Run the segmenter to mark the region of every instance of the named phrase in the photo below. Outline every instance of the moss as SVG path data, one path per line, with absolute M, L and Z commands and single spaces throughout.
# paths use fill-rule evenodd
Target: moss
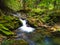
M 1 45 L 28 45 L 28 43 L 24 40 L 23 39 L 19 40 L 13 40 L 9 39 L 11 40 L 4 40 Z
M 9 8 L 15 11 L 19 11 L 21 9 L 21 5 L 20 1 L 16 0 L 4 0 L 4 5 Z

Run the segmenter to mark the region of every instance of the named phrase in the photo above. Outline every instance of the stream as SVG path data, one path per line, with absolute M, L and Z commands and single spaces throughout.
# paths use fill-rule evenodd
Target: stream
M 37 45 L 36 42 L 32 41 L 34 40 L 29 39 L 29 36 L 26 34 L 29 34 L 33 32 L 34 32 L 35 28 L 31 27 L 32 26 L 27 26 L 27 20 L 23 18 L 21 18 L 21 14 L 19 13 L 14 14 L 12 15 L 18 17 L 21 22 L 22 22 L 22 26 L 17 29 L 16 30 L 17 37 L 16 40 L 18 40 L 23 39 L 29 43 L 29 45 Z M 42 44 L 38 44 L 41 45 L 54 45 L 54 44 L 51 38 L 47 36 L 44 38 L 44 40 Z
M 17 16 L 22 23 L 22 26 L 17 29 L 18 32 L 16 32 L 17 36 L 16 40 L 24 39 L 25 40 L 30 44 L 28 45 L 36 45 L 34 41 L 30 40 L 28 36 L 26 35 L 25 34 L 25 33 L 29 34 L 29 33 L 34 31 L 35 29 L 35 28 L 28 26 L 27 25 L 27 20 L 22 18 L 21 19 L 21 14 L 17 13 L 18 14 L 14 14 L 12 15 Z

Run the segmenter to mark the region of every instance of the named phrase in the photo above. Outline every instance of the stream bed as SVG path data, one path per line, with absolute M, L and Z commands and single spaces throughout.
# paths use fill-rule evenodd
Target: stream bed
M 17 13 L 17 14 L 14 14 L 14 16 L 17 16 L 22 23 L 22 26 L 19 27 L 15 30 L 16 36 L 14 39 L 6 39 L 2 41 L 1 45 L 60 45 L 60 37 L 59 36 L 56 36 L 57 34 L 56 35 L 51 35 L 51 32 L 46 31 L 46 29 L 42 29 L 42 26 L 41 29 L 38 30 L 38 29 L 36 29 L 36 28 L 32 27 L 31 26 L 28 26 L 29 25 L 26 19 L 20 17 L 21 14 L 19 14 Z M 28 25 L 27 25 L 28 24 Z M 60 34 L 60 33 L 59 34 Z M 55 36 L 56 36 L 56 37 Z

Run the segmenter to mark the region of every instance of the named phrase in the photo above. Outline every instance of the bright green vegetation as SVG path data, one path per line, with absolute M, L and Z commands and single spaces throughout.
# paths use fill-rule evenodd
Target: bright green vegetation
M 11 31 L 19 27 L 20 26 L 20 22 L 18 18 L 11 15 L 5 15 L 0 9 L 0 32 L 1 32 L 7 35 L 10 35 L 15 34 Z
M 21 5 L 19 0 L 5 0 L 3 1 L 5 6 L 15 11 L 19 11 L 21 9 Z

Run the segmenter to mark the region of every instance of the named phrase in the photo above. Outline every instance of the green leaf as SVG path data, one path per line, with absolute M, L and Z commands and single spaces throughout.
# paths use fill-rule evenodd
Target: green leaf
M 7 28 L 3 26 L 5 25 L 2 24 L 0 24 L 0 28 L 4 29 L 5 30 L 10 30 Z
M 4 34 L 9 35 L 10 35 L 14 34 L 14 33 L 8 30 L 9 31 L 7 31 L 0 29 L 0 32 L 1 30 Z

